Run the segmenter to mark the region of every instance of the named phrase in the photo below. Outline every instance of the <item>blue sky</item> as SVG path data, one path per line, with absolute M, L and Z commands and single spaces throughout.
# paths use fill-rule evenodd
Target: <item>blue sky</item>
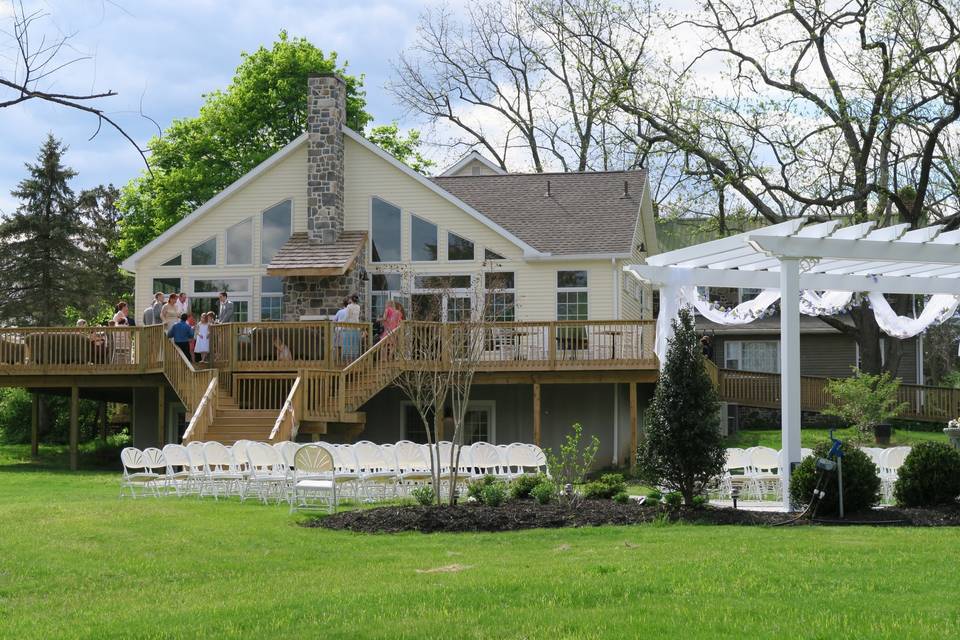
M 100 103 L 143 144 L 157 129 L 138 115 L 141 99 L 144 111 L 165 128 L 174 118 L 196 115 L 202 101 L 201 93 L 227 85 L 242 53 L 273 42 L 282 28 L 292 35 L 305 37 L 325 51 L 336 51 L 352 73 L 364 73 L 369 110 L 381 123 L 397 119 L 403 125 L 411 125 L 382 88 L 390 76 L 390 63 L 413 37 L 423 3 L 407 0 L 330 1 L 175 0 L 24 0 L 28 13 L 33 7 L 50 15 L 39 27 L 51 38 L 59 32 L 74 34 L 69 42 L 79 53 L 93 56 L 57 75 L 47 89 L 80 92 L 115 90 L 120 94 Z M 115 132 L 105 129 L 93 140 L 88 140 L 97 126 L 94 117 L 33 101 L 0 110 L 0 212 L 12 212 L 17 204 L 9 193 L 25 175 L 24 163 L 33 160 L 44 137 L 51 131 L 70 147 L 65 161 L 80 174 L 72 183 L 75 190 L 108 182 L 121 186 L 144 168 L 136 151 Z M 9 38 L 0 34 L 0 68 L 9 69 Z M 0 30 L 9 29 L 10 0 L 0 0 Z

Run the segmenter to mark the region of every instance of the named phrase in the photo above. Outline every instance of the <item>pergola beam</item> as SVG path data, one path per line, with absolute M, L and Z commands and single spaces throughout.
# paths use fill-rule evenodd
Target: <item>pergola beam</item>
M 870 262 L 878 261 L 895 262 L 923 262 L 945 264 L 960 264 L 960 252 L 955 245 L 871 240 L 848 240 L 832 238 L 817 238 L 756 236 L 750 235 L 750 243 L 759 250 L 773 257 L 814 258 L 823 258 Z
M 800 289 L 810 290 L 871 291 L 894 294 L 941 294 L 960 295 L 960 278 L 943 278 L 877 277 L 814 273 L 800 273 Z M 751 271 L 708 269 L 684 269 L 646 265 L 631 265 L 624 268 L 644 281 L 664 286 L 702 286 L 744 288 L 777 289 L 781 286 L 779 273 L 775 271 Z

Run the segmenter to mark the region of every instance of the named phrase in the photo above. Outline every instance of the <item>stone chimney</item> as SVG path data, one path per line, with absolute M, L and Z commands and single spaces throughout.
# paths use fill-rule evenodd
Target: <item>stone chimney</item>
M 309 237 L 315 241 L 326 244 L 336 242 L 344 228 L 344 144 L 342 128 L 346 119 L 346 87 L 344 79 L 333 73 L 312 74 L 308 78 L 308 101 L 307 122 L 308 144 L 307 207 L 307 225 Z

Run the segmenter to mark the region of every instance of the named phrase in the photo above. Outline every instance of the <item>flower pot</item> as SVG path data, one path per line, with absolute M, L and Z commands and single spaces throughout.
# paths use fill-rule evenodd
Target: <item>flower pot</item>
M 873 428 L 876 444 L 889 445 L 892 432 L 892 425 L 887 423 L 875 424 Z
M 948 437 L 952 446 L 957 449 L 960 449 L 960 427 L 949 427 L 942 430 Z

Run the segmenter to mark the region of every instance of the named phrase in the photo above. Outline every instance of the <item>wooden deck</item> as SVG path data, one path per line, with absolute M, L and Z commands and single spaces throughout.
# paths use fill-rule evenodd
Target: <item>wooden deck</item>
M 719 368 L 716 379 L 722 401 L 745 406 L 768 408 L 781 408 L 780 374 L 746 372 Z M 960 415 L 960 389 L 908 384 L 900 384 L 898 400 L 907 403 L 907 409 L 900 417 L 919 421 L 946 422 Z M 826 390 L 827 378 L 821 377 L 801 376 L 801 407 L 803 411 L 820 412 L 831 402 L 832 398 Z

